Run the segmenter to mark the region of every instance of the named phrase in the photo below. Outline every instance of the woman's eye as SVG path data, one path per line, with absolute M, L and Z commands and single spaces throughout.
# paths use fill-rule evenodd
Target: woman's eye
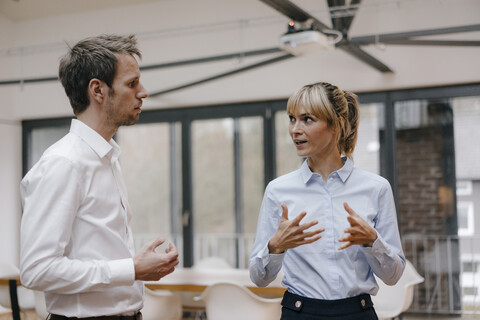
M 305 117 L 304 121 L 307 122 L 312 122 L 313 120 L 313 118 L 309 117 Z
M 295 120 L 296 119 L 292 116 L 289 116 L 289 120 L 290 122 L 294 122 Z

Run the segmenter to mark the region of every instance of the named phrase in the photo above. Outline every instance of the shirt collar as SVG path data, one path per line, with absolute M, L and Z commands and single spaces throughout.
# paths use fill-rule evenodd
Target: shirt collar
M 333 173 L 337 175 L 344 184 L 352 172 L 354 167 L 353 162 L 350 158 L 346 157 L 342 157 L 342 161 L 344 162 L 344 165 L 339 169 Z M 305 184 L 308 183 L 315 173 L 310 170 L 307 160 L 305 160 L 299 170 L 302 177 L 302 179 Z
M 97 154 L 101 158 L 107 156 L 114 160 L 118 158 L 121 152 L 119 145 L 112 139 L 110 141 L 106 141 L 100 134 L 78 119 L 72 119 L 71 127 L 70 128 L 70 132 L 77 135 L 91 147 Z

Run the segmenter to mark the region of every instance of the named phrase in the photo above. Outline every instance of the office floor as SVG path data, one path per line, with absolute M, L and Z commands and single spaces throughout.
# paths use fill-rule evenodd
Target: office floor
M 443 320 L 463 320 L 476 319 L 480 319 L 480 315 L 471 315 L 455 316 L 451 316 L 431 315 L 431 316 L 415 314 L 407 314 L 403 316 L 403 320 L 428 320 L 432 319 Z M 28 311 L 22 315 L 22 320 L 41 320 L 34 311 Z M 186 317 L 182 318 L 182 320 L 208 320 L 204 315 L 200 316 L 193 313 L 189 314 L 185 314 Z M 10 316 L 0 316 L 0 320 L 10 320 L 13 318 Z

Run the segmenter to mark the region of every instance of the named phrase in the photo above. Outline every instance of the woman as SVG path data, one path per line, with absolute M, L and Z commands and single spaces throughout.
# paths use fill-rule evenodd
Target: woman
M 393 195 L 388 181 L 380 176 L 355 168 L 352 161 L 352 154 L 356 144 L 358 125 L 358 101 L 353 93 L 341 90 L 332 84 L 322 82 L 304 86 L 290 97 L 287 104 L 287 112 L 290 120 L 289 131 L 298 155 L 306 158 L 302 166 L 297 170 L 271 181 L 265 191 L 258 222 L 256 239 L 250 261 L 250 277 L 255 284 L 264 287 L 274 280 L 282 267 L 284 274 L 283 283 L 287 288 L 282 303 L 282 319 L 377 319 L 370 296 L 378 291 L 374 273 L 387 284 L 393 285 L 399 280 L 404 268 L 405 260 L 400 241 Z

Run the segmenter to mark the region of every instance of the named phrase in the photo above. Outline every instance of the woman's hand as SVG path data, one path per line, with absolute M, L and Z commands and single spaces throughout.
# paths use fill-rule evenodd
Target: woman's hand
M 305 231 L 319 222 L 315 220 L 300 225 L 300 221 L 306 216 L 306 212 L 302 212 L 292 220 L 288 220 L 288 209 L 286 205 L 282 203 L 282 215 L 280 223 L 277 230 L 268 243 L 269 252 L 273 254 L 278 254 L 282 253 L 288 249 L 298 247 L 298 246 L 314 242 L 322 238 L 319 234 L 326 229 L 323 228 L 307 231 Z
M 349 216 L 347 218 L 351 227 L 344 229 L 344 232 L 349 234 L 339 239 L 340 242 L 347 242 L 338 248 L 340 250 L 344 249 L 353 245 L 362 245 L 371 247 L 377 238 L 377 234 L 376 230 L 372 227 L 363 219 L 344 201 L 344 209 L 348 212 Z

